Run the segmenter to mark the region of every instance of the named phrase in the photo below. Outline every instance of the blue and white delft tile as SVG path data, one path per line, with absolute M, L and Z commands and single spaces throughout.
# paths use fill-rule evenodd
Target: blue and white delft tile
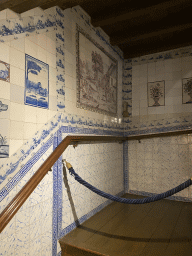
M 10 20 L 1 20 L 0 23 L 0 41 L 3 42 L 8 41 L 9 39 L 10 36 L 12 40 L 13 38 L 13 34 L 11 30 L 9 28 Z
M 17 168 L 31 153 L 36 147 L 42 143 L 44 139 L 53 134 L 56 129 L 58 129 L 58 128 L 60 124 L 61 116 L 59 113 L 53 117 L 52 120 L 45 124 L 43 128 L 36 133 L 35 137 L 31 139 L 26 143 L 23 145 L 21 149 L 8 159 L 6 163 L 1 166 L 1 170 L 2 170 L 0 178 L 0 189 L 2 189 L 4 185 L 3 186 L 3 181 L 8 180 L 6 179 L 13 177 Z
M 36 29 L 36 33 L 39 34 L 39 29 L 41 32 L 42 33 L 48 32 L 47 22 L 47 18 L 46 15 L 43 15 L 39 16 L 34 16 L 34 25 Z
M 11 21 L 9 25 L 10 30 L 11 30 L 14 35 L 14 39 L 17 39 L 22 38 L 26 36 L 26 32 L 23 21 L 20 17 L 20 19 L 16 19 L 12 20 Z
M 34 22 L 34 17 L 23 17 L 22 19 L 24 30 L 26 34 L 26 36 L 29 36 L 35 33 L 36 33 L 36 28 Z

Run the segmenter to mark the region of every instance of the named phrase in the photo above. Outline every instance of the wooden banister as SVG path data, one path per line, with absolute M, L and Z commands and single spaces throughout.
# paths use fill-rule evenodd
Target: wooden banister
M 90 141 L 95 142 L 105 142 L 120 141 L 124 141 L 128 139 L 124 137 L 104 136 L 66 136 L 65 138 L 52 153 L 42 165 L 30 179 L 20 191 L 7 206 L 2 212 L 0 215 L 0 234 L 2 231 L 17 212 L 41 181 L 61 155 L 68 146 L 69 145 L 73 143 Z
M 138 140 L 147 138 L 167 136 L 175 136 L 192 133 L 192 129 L 187 129 L 189 130 L 174 131 L 158 133 L 138 135 L 129 135 L 128 137 L 102 136 L 66 136 L 65 138 L 48 158 L 20 191 L 7 206 L 0 215 L 0 234 L 2 231 L 17 212 L 31 194 L 40 182 L 51 168 L 61 155 L 68 146 L 72 144 L 75 146 L 79 143 L 90 142 L 105 142 L 120 141 L 122 142 L 128 140 Z

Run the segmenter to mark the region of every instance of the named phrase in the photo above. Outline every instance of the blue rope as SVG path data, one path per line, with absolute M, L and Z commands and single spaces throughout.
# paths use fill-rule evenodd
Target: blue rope
M 192 180 L 190 179 L 186 181 L 178 186 L 166 192 L 156 195 L 152 197 L 148 197 L 143 199 L 133 199 L 121 198 L 104 192 L 96 188 L 84 180 L 76 173 L 75 172 L 73 168 L 69 168 L 69 172 L 78 182 L 97 194 L 108 199 L 122 203 L 129 204 L 141 204 L 148 203 L 160 200 L 164 198 L 166 198 L 188 187 L 192 184 Z

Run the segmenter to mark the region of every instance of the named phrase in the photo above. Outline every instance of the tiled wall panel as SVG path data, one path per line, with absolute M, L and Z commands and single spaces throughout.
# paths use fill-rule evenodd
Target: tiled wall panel
M 169 190 L 179 185 L 190 178 L 192 177 L 191 168 L 191 134 L 185 135 L 166 137 L 146 139 L 143 139 L 139 141 L 129 141 L 128 146 L 128 156 L 129 178 L 129 191 L 133 193 L 137 193 L 145 195 L 149 195 L 146 193 L 154 193 L 158 194 Z M 192 200 L 191 190 L 191 186 L 178 193 L 171 198 L 178 200 Z

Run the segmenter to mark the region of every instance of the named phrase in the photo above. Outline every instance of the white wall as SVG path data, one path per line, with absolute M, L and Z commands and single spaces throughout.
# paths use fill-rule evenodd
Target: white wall
M 129 176 L 129 190 L 135 191 L 154 193 L 160 193 L 165 192 L 179 185 L 190 178 L 191 178 L 192 174 L 191 168 L 192 166 L 192 160 L 191 155 L 192 145 L 191 134 L 185 135 L 166 137 L 156 138 L 143 139 L 139 141 L 129 141 L 128 146 L 128 154 Z M 190 187 L 178 193 L 173 196 L 179 197 L 183 197 L 187 198 L 192 199 L 192 188 Z
M 65 64 L 65 73 L 56 66 L 56 62 L 60 57 L 56 52 L 58 44 L 56 33 L 62 31 L 58 26 L 56 31 L 41 33 L 0 44 L 0 60 L 10 63 L 11 75 L 9 83 L 0 80 L 0 96 L 10 108 L 6 116 L 0 115 L 0 128 L 6 130 L 10 148 L 10 159 L 0 159 L 1 173 L 7 178 L 2 181 L 0 188 L 6 190 L 7 186 L 14 176 L 29 160 L 39 156 L 39 160 L 16 185 L 0 203 L 1 212 L 11 200 L 19 191 L 33 174 L 38 169 L 53 150 L 53 141 L 47 152 L 41 155 L 38 151 L 53 134 L 57 139 L 57 132 L 62 126 L 80 128 L 84 135 L 90 130 L 89 121 L 94 125 L 96 135 L 100 134 L 120 132 L 121 111 L 122 103 L 121 97 L 122 87 L 122 68 L 123 62 L 119 55 L 112 50 L 110 46 L 103 42 L 93 29 L 85 24 L 85 22 L 80 16 L 82 10 L 77 8 L 77 13 L 74 9 L 64 11 L 65 16 L 64 21 L 65 25 L 64 34 L 65 42 L 62 48 L 65 53 L 63 60 Z M 61 250 L 58 244 L 52 249 L 52 244 L 57 238 L 57 234 L 52 234 L 55 225 L 59 225 L 60 231 L 67 232 L 67 227 L 74 222 L 73 216 L 63 183 L 60 183 L 60 196 L 63 200 L 63 204 L 57 206 L 62 210 L 62 214 L 58 219 L 61 223 L 56 223 L 57 219 L 52 213 L 57 211 L 56 205 L 53 205 L 53 188 L 54 184 L 53 173 L 48 173 L 10 223 L 0 235 L 1 248 L 0 253 L 5 256 L 16 255 L 51 255 L 54 248 L 53 256 Z M 76 30 L 75 26 L 76 22 L 113 56 L 118 60 L 118 113 L 116 118 L 82 109 L 76 107 Z M 75 170 L 90 182 L 106 192 L 114 194 L 123 193 L 123 145 L 116 143 L 111 144 L 87 145 L 78 146 L 75 150 L 71 147 L 62 155 L 73 165 Z M 44 62 L 49 65 L 49 110 L 24 105 L 25 68 L 25 53 Z M 107 201 L 80 187 L 77 182 L 69 178 L 69 183 L 78 218 L 85 216 L 84 221 L 99 210 L 98 206 L 104 207 Z M 65 79 L 65 98 L 61 99 L 65 104 L 65 110 L 59 110 L 56 105 L 60 99 L 57 94 L 57 75 L 61 71 Z M 42 10 L 36 8 L 27 12 L 24 16 L 30 15 L 35 16 L 41 15 Z M 55 6 L 45 11 L 45 13 L 57 15 Z M 81 118 L 85 123 L 81 125 L 72 122 Z M 14 170 L 14 164 L 18 164 L 12 174 L 8 173 L 9 168 Z M 54 192 L 56 197 L 57 189 L 56 184 Z M 11 125 L 5 129 L 5 123 Z M 63 170 L 59 169 L 60 178 Z M 63 138 L 69 133 L 64 132 Z M 107 125 L 98 127 L 98 124 Z M 20 158 L 21 162 L 17 163 Z

